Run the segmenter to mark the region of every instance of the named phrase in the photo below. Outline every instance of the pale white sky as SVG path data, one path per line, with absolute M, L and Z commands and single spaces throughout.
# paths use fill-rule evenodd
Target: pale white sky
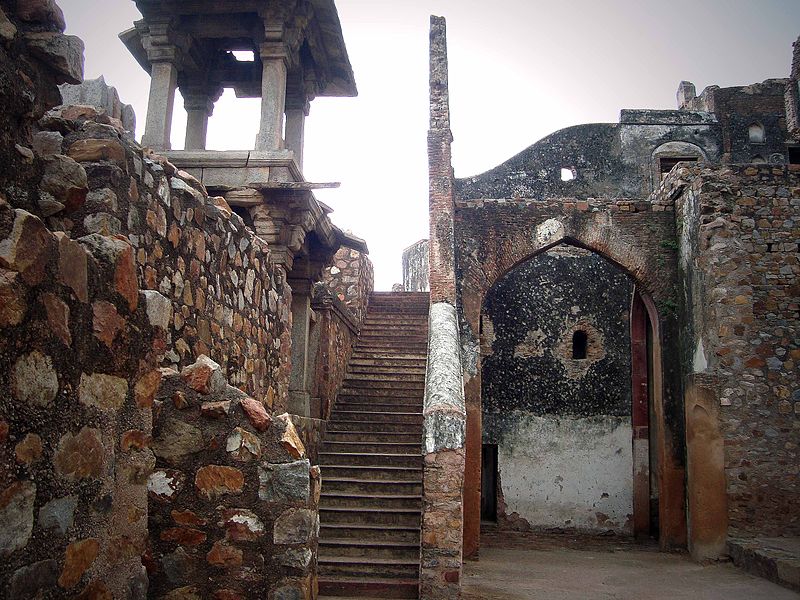
M 427 235 L 428 15 L 444 15 L 448 22 L 454 166 L 457 177 L 476 174 L 492 168 L 549 133 L 567 126 L 592 122 L 616 122 L 621 108 L 674 108 L 677 85 L 682 78 L 695 83 L 699 93 L 706 85 L 743 85 L 789 74 L 792 43 L 800 33 L 800 0 L 493 0 L 336 0 L 360 97 L 314 100 L 306 127 L 305 176 L 310 182 L 342 181 L 340 189 L 320 191 L 317 196 L 334 208 L 333 221 L 367 240 L 376 272 L 376 289 L 388 289 L 401 279 L 401 250 Z M 71 33 L 85 39 L 86 78 L 102 75 L 137 112 L 139 137 L 143 129 L 150 80 L 116 37 L 140 17 L 132 0 L 83 0 L 60 0 Z M 237 100 L 230 91 L 219 101 L 209 125 L 209 149 L 251 149 L 258 126 L 258 100 Z M 177 100 L 172 138 L 174 149 L 183 147 L 185 116 L 181 98 Z

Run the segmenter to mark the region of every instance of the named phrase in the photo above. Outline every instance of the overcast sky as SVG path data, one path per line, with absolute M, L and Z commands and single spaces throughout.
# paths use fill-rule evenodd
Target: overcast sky
M 694 82 L 699 93 L 707 85 L 743 85 L 789 74 L 792 43 L 800 33 L 800 0 L 449 0 L 336 0 L 359 91 L 359 98 L 315 99 L 306 128 L 305 177 L 312 182 L 342 181 L 339 190 L 324 190 L 316 195 L 334 208 L 333 221 L 367 240 L 376 270 L 376 289 L 388 289 L 401 279 L 401 250 L 427 235 L 428 15 L 445 15 L 448 25 L 454 168 L 459 178 L 486 171 L 553 131 L 574 124 L 617 121 L 621 108 L 674 108 L 677 85 L 683 79 Z M 137 112 L 137 140 L 143 130 L 150 78 L 135 62 L 116 36 L 140 17 L 133 1 L 61 0 L 69 32 L 85 39 L 86 78 L 102 75 Z M 258 126 L 258 100 L 237 100 L 226 91 L 209 124 L 208 149 L 251 149 Z M 182 148 L 186 114 L 178 97 L 172 136 L 173 148 Z

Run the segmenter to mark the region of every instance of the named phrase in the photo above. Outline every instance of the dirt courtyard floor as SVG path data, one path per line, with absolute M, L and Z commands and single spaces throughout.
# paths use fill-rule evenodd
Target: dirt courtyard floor
M 480 561 L 465 561 L 463 577 L 463 600 L 694 600 L 798 600 L 800 594 L 744 572 L 729 563 L 720 563 L 704 566 L 693 563 L 686 554 L 660 553 L 654 544 L 639 544 L 617 537 L 591 537 L 562 534 L 487 532 L 481 538 Z

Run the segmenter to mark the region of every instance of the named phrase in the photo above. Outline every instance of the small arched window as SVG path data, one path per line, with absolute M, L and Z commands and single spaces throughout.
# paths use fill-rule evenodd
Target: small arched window
M 765 164 L 766 160 L 760 155 L 756 155 L 751 158 L 750 162 L 752 163 L 759 164 Z
M 748 130 L 748 134 L 750 143 L 759 144 L 765 143 L 765 131 L 763 126 L 759 123 L 754 123 L 749 126 Z
M 586 332 L 582 330 L 578 330 L 573 333 L 572 342 L 572 359 L 579 360 L 586 359 L 587 353 L 588 338 Z

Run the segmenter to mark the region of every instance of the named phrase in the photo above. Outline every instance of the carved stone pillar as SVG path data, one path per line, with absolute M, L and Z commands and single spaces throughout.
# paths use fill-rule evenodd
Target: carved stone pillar
M 170 150 L 170 138 L 175 94 L 177 83 L 179 55 L 177 47 L 171 43 L 169 36 L 169 24 L 165 22 L 149 23 L 149 33 L 143 41 L 151 66 L 151 81 L 145 130 L 142 140 L 142 145 L 158 150 Z
M 304 416 L 311 416 L 311 401 L 309 367 L 309 339 L 312 320 L 311 297 L 311 282 L 306 279 L 289 279 L 289 284 L 292 289 L 292 341 L 291 354 L 292 366 L 289 389 L 289 413 Z
M 222 93 L 222 88 L 207 88 L 192 86 L 181 87 L 181 92 L 184 98 L 184 105 L 187 112 L 187 124 L 184 150 L 206 150 L 208 119 L 213 113 L 214 105 Z
M 288 49 L 282 38 L 282 29 L 267 29 L 267 42 L 260 45 L 260 56 L 263 64 L 262 87 L 261 119 L 259 132 L 256 141 L 256 150 L 266 151 L 273 150 L 279 150 L 283 148 L 283 121 L 286 97 L 287 72 L 289 56 Z
M 295 161 L 301 170 L 303 166 L 304 132 L 305 119 L 309 112 L 310 104 L 305 100 L 291 99 L 287 100 L 286 113 L 286 122 L 285 147 L 294 153 Z

